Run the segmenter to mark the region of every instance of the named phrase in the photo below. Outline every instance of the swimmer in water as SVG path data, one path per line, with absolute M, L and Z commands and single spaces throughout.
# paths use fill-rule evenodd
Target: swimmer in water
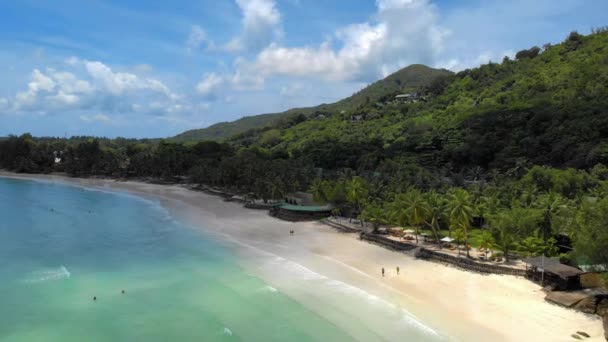
M 125 290 L 124 289 L 120 292 L 123 294 L 125 294 Z
M 97 299 L 97 298 L 95 295 L 93 298 L 93 301 L 96 301 Z

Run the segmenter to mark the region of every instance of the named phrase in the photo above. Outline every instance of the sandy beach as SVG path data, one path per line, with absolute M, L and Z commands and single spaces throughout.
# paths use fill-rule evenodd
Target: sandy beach
M 546 303 L 540 287 L 524 279 L 506 276 L 476 274 L 420 260 L 359 240 L 357 235 L 341 233 L 319 223 L 289 223 L 272 218 L 264 211 L 244 209 L 240 204 L 224 202 L 219 198 L 174 185 L 170 186 L 96 179 L 81 179 L 41 175 L 18 175 L 0 172 L 0 176 L 61 182 L 83 186 L 130 192 L 159 202 L 177 218 L 234 248 L 235 253 L 245 268 L 272 286 L 336 325 L 347 327 L 349 315 L 367 316 L 373 321 L 373 311 L 366 313 L 366 308 L 352 306 L 348 303 L 333 301 L 330 291 L 321 294 L 317 288 L 303 285 L 303 277 L 322 279 L 336 291 L 345 291 L 366 297 L 373 310 L 385 307 L 395 310 L 402 308 L 408 313 L 404 318 L 421 325 L 431 334 L 451 340 L 476 341 L 573 341 L 572 334 L 582 330 L 591 336 L 587 341 L 604 341 L 602 324 L 598 317 L 583 314 Z M 327 305 L 343 308 L 344 316 L 325 317 L 322 308 Z M 386 325 L 387 329 L 376 332 L 379 340 L 391 340 L 389 325 L 399 322 L 376 322 L 375 326 Z M 381 274 L 381 267 L 386 268 L 386 277 Z M 292 237 L 289 233 L 290 229 L 296 231 Z M 398 265 L 401 274 L 395 273 Z

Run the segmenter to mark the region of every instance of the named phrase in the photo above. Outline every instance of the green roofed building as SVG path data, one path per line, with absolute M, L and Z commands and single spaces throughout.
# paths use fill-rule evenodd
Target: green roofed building
M 276 206 L 269 211 L 271 215 L 278 218 L 289 221 L 308 221 L 317 220 L 331 216 L 332 206 L 330 205 L 319 206 L 317 205 L 296 205 L 283 203 Z

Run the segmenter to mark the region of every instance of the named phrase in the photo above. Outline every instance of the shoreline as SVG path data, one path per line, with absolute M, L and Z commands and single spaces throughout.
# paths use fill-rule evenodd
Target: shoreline
M 43 180 L 86 187 L 125 192 L 157 201 L 177 218 L 192 226 L 214 235 L 233 246 L 236 254 L 242 257 L 244 266 L 272 286 L 319 314 L 322 306 L 309 300 L 309 294 L 288 284 L 289 278 L 259 269 L 254 253 L 267 253 L 302 267 L 302 273 L 306 270 L 344 284 L 350 285 L 384 301 L 405 309 L 433 330 L 451 339 L 510 341 L 515 340 L 572 341 L 571 335 L 581 330 L 592 336 L 588 341 L 604 341 L 601 319 L 546 303 L 540 287 L 524 279 L 508 276 L 475 274 L 439 264 L 424 261 L 359 240 L 355 234 L 344 234 L 317 222 L 291 223 L 272 218 L 264 211 L 244 209 L 239 203 L 225 202 L 219 197 L 177 185 L 164 185 L 108 179 L 71 178 L 57 175 L 26 175 L 0 172 L 0 177 L 33 180 Z M 379 273 L 382 266 L 388 270 L 386 278 Z M 398 276 L 394 270 L 397 265 L 402 269 Z M 297 232 L 291 238 L 288 232 L 293 229 Z

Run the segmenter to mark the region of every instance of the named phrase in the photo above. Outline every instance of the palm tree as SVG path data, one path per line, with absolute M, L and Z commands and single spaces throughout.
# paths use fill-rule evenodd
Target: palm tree
M 547 241 L 555 231 L 557 227 L 555 227 L 559 218 L 568 212 L 568 203 L 562 196 L 554 192 L 551 192 L 538 198 L 538 199 L 533 206 L 543 211 L 543 220 L 541 224 L 541 234 L 544 241 Z
M 483 197 L 482 201 L 483 209 L 483 213 L 488 216 L 492 216 L 497 214 L 499 209 L 501 206 L 501 202 L 499 197 L 498 194 L 494 194 L 487 196 Z
M 367 199 L 368 191 L 366 183 L 361 177 L 355 176 L 347 183 L 346 190 L 346 197 L 347 201 L 354 205 L 356 211 L 358 214 L 361 210 L 361 206 L 363 202 Z
M 456 228 L 454 231 L 453 235 L 457 242 L 458 254 L 460 257 L 460 246 L 462 241 L 466 240 L 466 234 L 464 230 L 460 228 Z M 465 249 L 467 249 L 467 253 L 468 255 L 468 248 L 466 248 L 466 244 L 465 246 Z
M 310 191 L 313 195 L 313 200 L 318 203 L 322 203 L 327 202 L 327 196 L 328 198 L 325 188 L 325 182 L 318 178 L 316 178 L 311 185 Z
M 514 208 L 509 210 L 504 210 L 492 218 L 492 232 L 496 241 L 496 245 L 504 254 L 507 262 L 509 253 L 518 247 L 517 241 L 523 236 L 529 236 L 535 232 L 541 220 L 538 210 L 534 209 L 518 208 Z
M 488 253 L 489 249 L 493 246 L 495 245 L 495 241 L 490 231 L 486 230 L 484 230 L 479 237 L 478 240 L 480 250 L 484 250 L 485 254 L 485 258 L 487 261 Z
M 468 233 L 473 215 L 474 209 L 468 192 L 464 189 L 458 188 L 451 195 L 448 204 L 448 213 L 450 222 L 450 226 L 462 229 L 464 233 L 465 244 L 468 244 Z M 468 248 L 467 249 L 467 256 L 470 256 Z
M 271 198 L 276 200 L 282 198 L 286 192 L 286 187 L 284 183 L 279 177 L 275 177 L 274 181 L 269 182 L 270 192 Z
M 532 207 L 537 198 L 537 196 L 538 190 L 534 187 L 530 187 L 530 186 L 525 188 L 522 192 L 520 196 L 520 202 L 522 206 L 527 208 Z
M 435 237 L 437 244 L 441 250 L 442 246 L 439 240 L 439 233 L 440 229 L 439 222 L 444 218 L 445 214 L 445 202 L 443 197 L 438 193 L 432 191 L 427 193 L 425 197 L 426 205 L 426 223 L 431 229 Z
M 420 191 L 416 190 L 412 190 L 408 192 L 397 196 L 394 206 L 400 226 L 406 223 L 414 227 L 416 231 L 416 242 L 418 245 L 418 230 L 420 226 L 426 222 L 428 210 L 428 205 Z
M 386 224 L 386 220 L 384 212 L 380 206 L 375 203 L 371 203 L 366 206 L 365 207 L 359 217 L 362 220 L 372 223 L 373 233 L 377 233 L 379 228 L 381 224 Z

